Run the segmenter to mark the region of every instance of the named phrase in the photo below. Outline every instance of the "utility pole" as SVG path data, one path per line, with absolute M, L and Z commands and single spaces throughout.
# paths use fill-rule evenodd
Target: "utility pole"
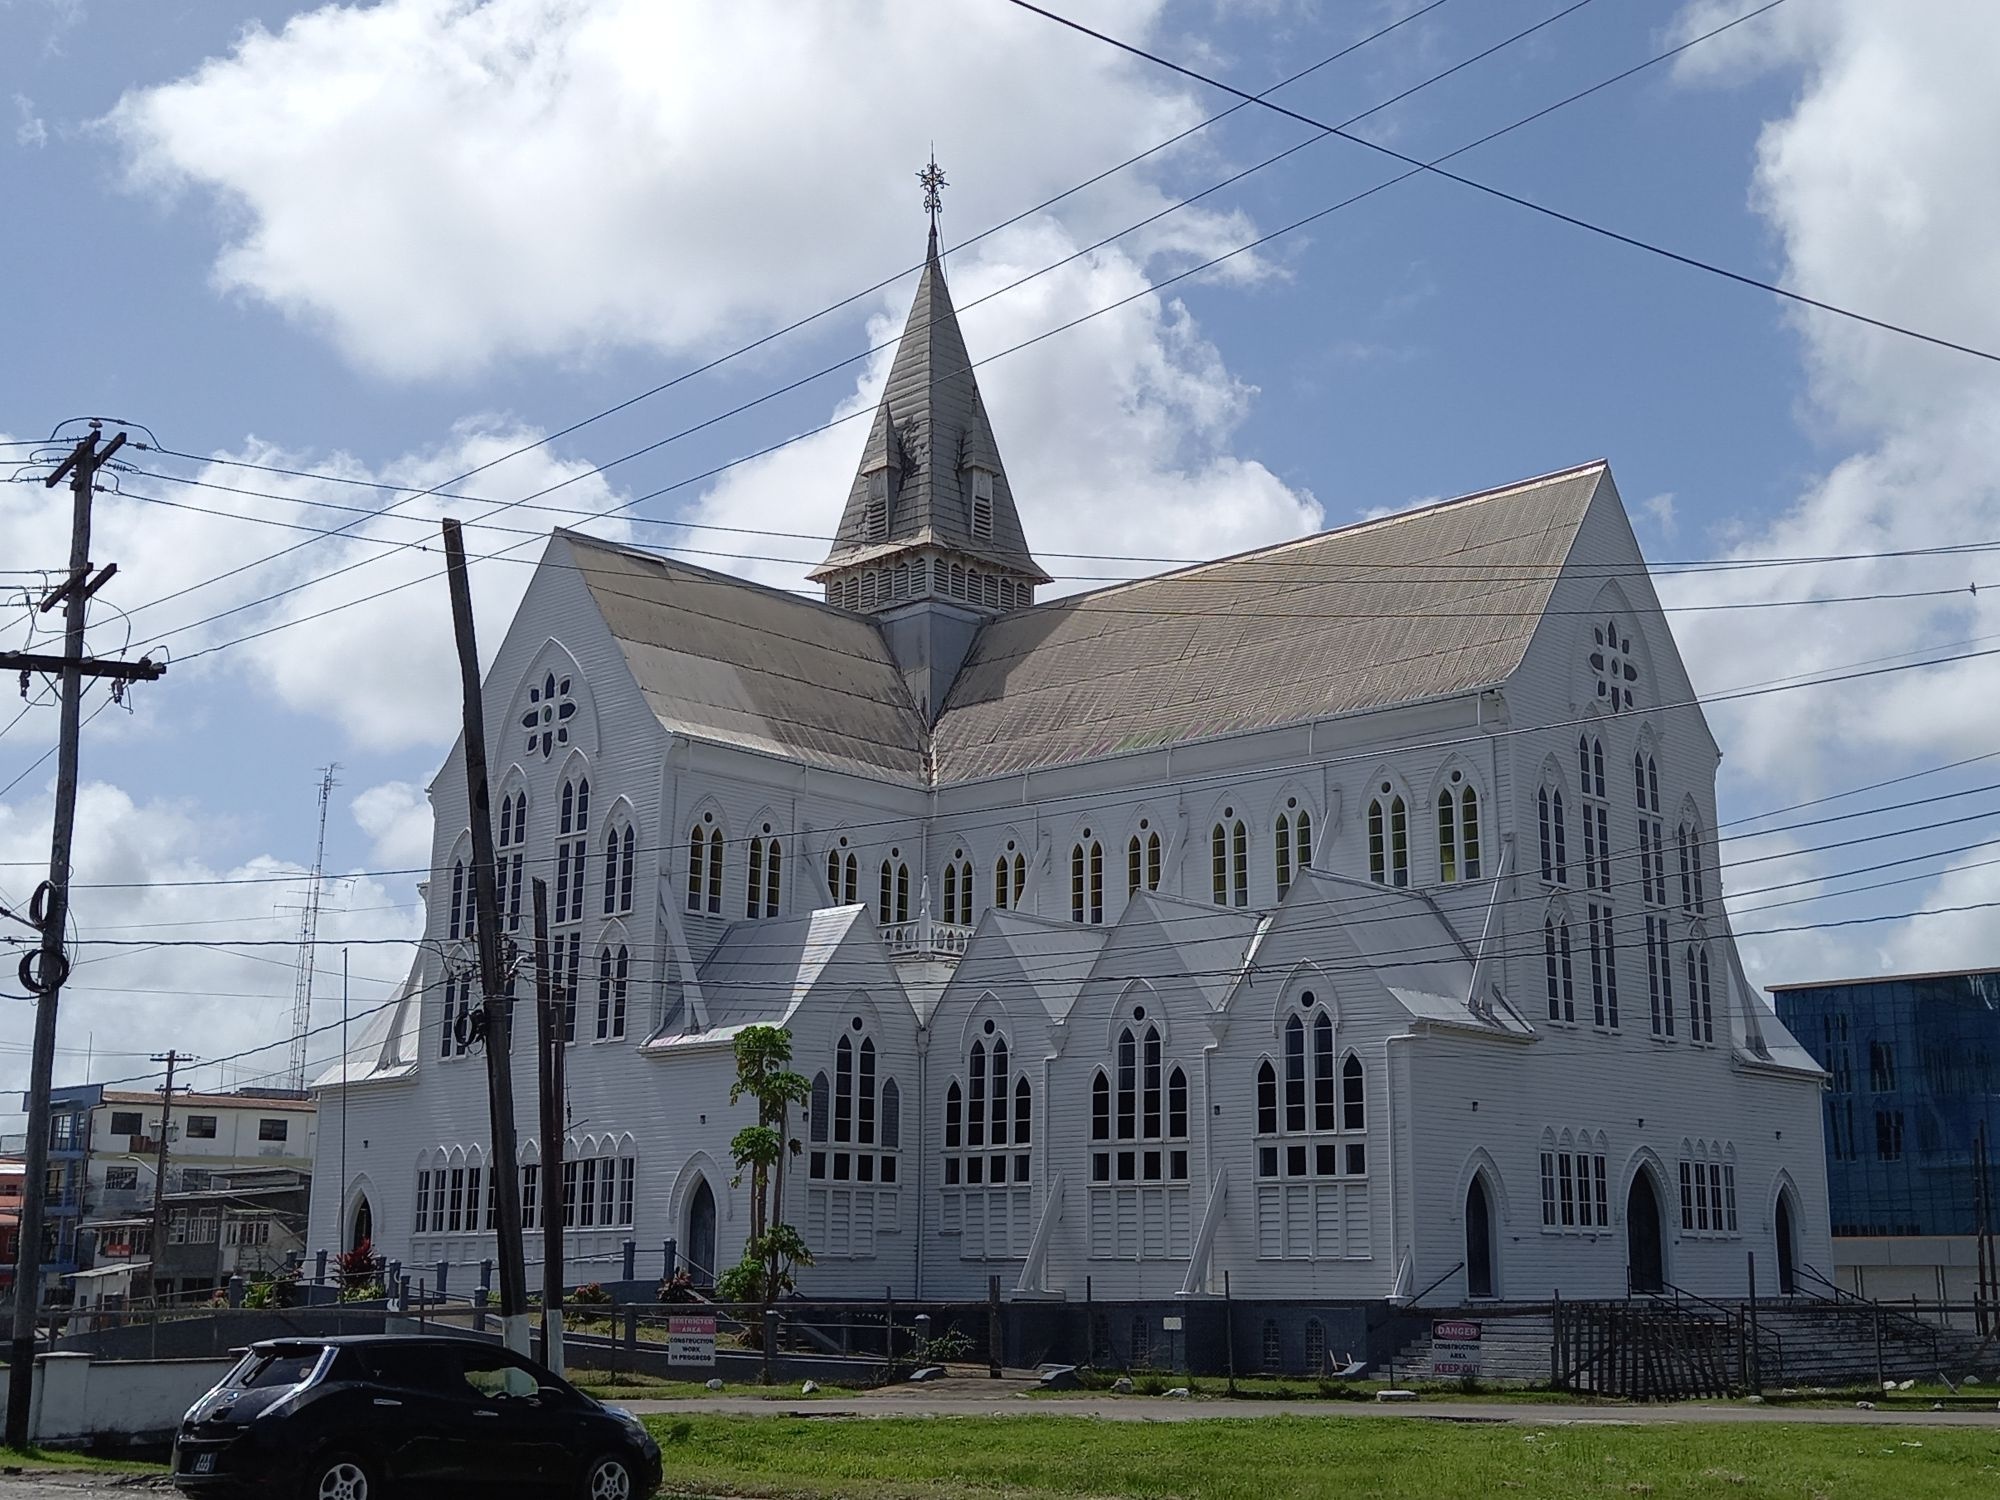
M 170 1115 L 176 1069 L 181 1064 L 196 1061 L 192 1056 L 171 1049 L 168 1053 L 152 1055 L 150 1061 L 166 1064 L 165 1084 L 162 1093 L 162 1108 L 155 1148 L 155 1183 L 152 1208 L 151 1244 L 147 1276 L 148 1292 L 156 1298 L 159 1281 L 158 1269 L 165 1240 L 164 1234 Z
M 71 854 L 77 789 L 83 677 L 110 677 L 118 694 L 126 682 L 159 679 L 165 667 L 143 659 L 136 663 L 98 661 L 84 655 L 88 600 L 114 575 L 115 564 L 93 573 L 89 559 L 92 503 L 96 474 L 127 441 L 122 430 L 100 449 L 101 425 L 93 420 L 90 431 L 43 483 L 49 489 L 68 477 L 73 499 L 71 554 L 66 581 L 39 603 L 44 614 L 61 601 L 65 607 L 65 646 L 60 658 L 0 651 L 0 671 L 20 671 L 24 693 L 29 672 L 59 673 L 61 697 L 57 784 L 48 879 L 31 902 L 30 917 L 41 933 L 41 947 L 23 956 L 19 972 L 23 988 L 37 999 L 27 1111 L 26 1159 L 15 1278 L 5 1440 L 18 1449 L 28 1442 L 45 1221 L 47 1162 L 59 998 L 71 964 L 63 948 L 67 929 Z
M 563 1369 L 564 1232 L 567 1199 L 563 1192 L 566 1117 L 565 1094 L 566 1049 L 564 1015 L 571 998 L 560 990 L 554 978 L 551 959 L 546 882 L 539 878 L 533 880 L 534 955 L 538 1026 L 538 1080 L 544 1252 L 543 1269 L 543 1362 L 560 1375 Z
M 526 1309 L 524 1251 L 511 1064 L 511 982 L 504 972 L 483 721 L 483 700 L 462 531 L 458 522 L 447 518 L 442 525 L 455 635 L 462 678 L 464 763 L 473 849 L 473 892 L 477 921 L 476 939 L 483 993 L 482 1028 L 487 1065 L 496 1195 L 496 1226 L 500 1281 L 500 1316 L 503 1345 L 517 1353 L 528 1354 L 530 1333 Z

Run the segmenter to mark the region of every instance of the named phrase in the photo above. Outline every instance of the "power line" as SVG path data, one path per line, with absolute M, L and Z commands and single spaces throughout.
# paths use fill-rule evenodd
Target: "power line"
M 751 342 L 683 373 L 669 380 L 617 403 L 555 432 L 546 435 L 450 479 L 425 489 L 415 491 L 392 503 L 391 509 L 427 495 L 441 494 L 465 480 L 563 437 L 568 436 L 607 417 L 618 413 L 675 387 L 686 381 L 713 370 L 723 364 L 747 354 L 879 291 L 901 279 L 922 269 L 921 263 L 881 280 L 867 288 L 852 294 Z M 1043 211 L 1066 198 L 1135 164 L 1208 126 L 1226 118 L 1245 106 L 1239 104 L 1210 117 L 1194 126 L 1184 130 L 1146 150 L 1094 175 L 1083 182 L 1054 196 L 1031 208 L 1022 211 L 1010 217 L 951 248 L 950 253 L 956 253 L 1026 218 Z M 1365 36 L 1357 42 L 1345 47 L 1273 85 L 1267 92 L 1274 92 L 1316 71 L 1374 41 L 1386 36 L 1424 14 L 1439 7 L 1446 0 L 1433 0 L 1429 4 Z M 203 581 L 149 603 L 160 603 L 222 579 L 275 560 L 310 543 L 301 543 L 268 556 L 240 566 L 211 579 Z M 627 455 L 611 464 L 602 466 L 572 477 L 551 488 L 560 488 L 591 474 L 600 473 L 609 468 L 650 451 L 661 445 L 655 444 Z M 1186 200 L 1152 216 L 1136 228 L 1155 221 L 1195 200 Z M 871 350 L 830 368 L 838 369 L 875 351 Z M 191 459 L 195 456 L 166 449 L 157 449 L 176 457 Z M 1569 9 L 1576 9 L 1589 0 L 1579 0 L 1579 4 L 1573 5 Z M 267 472 L 287 472 L 271 466 Z M 823 371 L 806 379 L 811 380 L 827 372 Z M 793 386 L 783 388 L 788 390 L 803 382 L 795 382 Z M 674 440 L 687 434 L 676 434 Z M 1119 233 L 1130 233 L 1131 228 Z M 1539 25 L 1529 30 L 1539 30 Z
M 1318 128 L 1401 163 L 1551 219 L 1668 260 L 1804 305 L 1888 332 L 1999 364 L 2000 355 L 1850 309 L 1590 221 L 1422 160 L 1242 90 L 1210 75 L 1116 38 L 1026 0 L 1006 0 L 1010 4 L 1144 60 L 1303 124 Z
M 1415 174 L 1406 172 L 1401 177 L 1390 179 L 1364 191 L 1344 199 L 1279 229 L 1193 266 L 1138 291 L 1065 322 L 978 361 L 971 361 L 967 368 L 975 369 L 992 361 L 1021 351 L 1097 317 L 1119 309 L 1143 298 L 1156 295 L 1166 288 L 1203 272 L 1239 255 L 1246 253 L 1285 235 L 1293 232 L 1335 212 L 1359 202 Z M 822 375 L 845 366 L 889 346 L 890 341 L 886 341 L 881 345 L 845 360 L 787 385 L 709 418 L 695 425 L 603 464 L 593 466 L 554 484 L 514 501 L 498 503 L 494 509 L 488 512 L 486 519 L 503 511 L 538 498 L 587 477 L 605 472 L 609 469 L 662 447 L 669 443 L 710 426 L 717 422 L 786 392 Z M 1716 27 L 1677 46 L 1660 53 L 1642 63 L 1635 65 L 1570 96 L 1477 139 L 1438 159 L 1439 161 L 1448 160 L 1505 135 L 1512 131 L 1576 102 L 1658 63 L 1684 52 L 1698 44 L 1724 32 L 1762 12 L 1757 11 Z M 711 478 L 729 469 L 767 455 L 792 444 L 833 429 L 868 413 L 864 409 L 843 417 L 839 417 L 765 447 L 730 460 L 702 472 L 634 497 L 597 514 L 599 518 L 606 518 L 629 510 L 638 505 Z M 177 628 L 181 631 L 190 630 L 228 615 L 259 607 L 319 582 L 323 582 L 344 575 L 377 559 L 365 558 L 296 584 L 288 586 L 245 604 L 235 606 Z M 207 649 L 211 651 L 223 649 L 255 639 L 279 629 L 286 629 L 324 616 L 348 605 L 337 606 L 289 621 L 280 623 Z M 149 608 L 153 604 L 166 602 L 205 584 L 198 584 L 140 606 L 139 609 Z M 349 605 L 371 602 L 387 593 L 396 592 L 395 587 L 377 592 L 349 602 Z M 218 581 L 243 570 L 239 567 L 208 581 Z M 1784 0 L 1770 0 L 1763 10 L 1773 9 Z M 200 462 L 192 455 L 173 453 L 173 456 Z M 988 296 L 994 296 L 1012 288 L 1008 286 Z M 1104 241 L 1100 241 L 1099 246 L 1119 236 L 1113 235 Z M 302 473 L 305 471 L 283 471 L 278 472 Z M 1329 127 L 1315 126 L 1324 131 Z M 252 468 L 259 467 L 254 465 L 243 465 Z M 165 637 L 154 637 L 157 641 Z M 1033 278 L 1023 277 L 1023 281 Z M 970 303 L 968 308 L 978 303 Z M 1065 263 L 1060 261 L 1055 264 Z
M 1830 674 L 1810 673 L 1793 678 L 1686 700 L 1583 715 L 1547 724 L 1516 725 L 1439 738 L 1402 747 L 1405 751 L 1446 751 L 1485 741 L 1561 730 L 1582 729 L 1616 719 L 1627 719 L 1813 687 L 2000 655 L 2000 646 L 1941 658 Z M 305 877 L 297 874 L 227 877 L 167 883 L 146 881 L 130 882 L 76 883 L 75 889 L 183 888 L 295 883 Z M 1242 779 L 1240 771 L 1224 770 L 1198 776 L 1154 781 L 1125 789 L 1109 800 L 1111 805 L 1136 805 L 1147 800 L 1145 793 L 1170 787 L 1182 790 L 1210 783 L 1229 783 Z M 1280 775 L 1286 772 L 1371 762 L 1380 758 L 1380 750 L 1372 749 L 1330 757 L 1259 768 L 1258 776 Z M 918 820 L 905 816 L 860 821 L 826 829 L 826 835 L 907 827 Z M 331 879 L 373 879 L 409 875 L 434 875 L 439 872 L 427 866 L 358 871 Z M 1002 809 L 992 820 L 981 822 L 970 813 L 954 827 L 977 830 L 1010 826 L 1020 809 Z M 1106 801 L 1088 792 L 1046 798 L 1041 809 L 1068 803 L 1087 803 L 1086 811 L 1102 808 Z M 676 842 L 647 850 L 660 853 L 679 846 Z M 536 864 L 547 863 L 547 857 L 536 856 Z M 0 862 L 1 867 L 28 862 Z M 791 829 L 785 832 L 795 837 L 801 830 Z
M 1663 614 L 1687 614 L 1952 598 L 2000 587 L 2000 580 L 1976 581 L 1946 587 L 1838 595 L 1724 601 L 1659 606 Z M 1305 609 L 1258 610 L 1232 609 L 1231 618 L 1378 620 L 1405 619 L 1511 619 L 1591 616 L 1599 612 L 1593 608 L 1488 610 L 1448 609 L 1421 606 L 1405 611 Z M 1444 587 L 1462 587 L 1463 577 L 1423 579 L 1399 578 L 1390 583 L 1368 578 L 1364 567 L 1356 564 L 1322 564 L 1329 570 L 1351 575 L 1326 581 L 1360 590 L 1387 587 L 1402 589 L 1428 584 Z M 124 497 L 233 520 L 313 532 L 330 538 L 338 532 L 300 523 L 227 512 L 160 499 L 127 490 Z M 674 558 L 689 555 L 755 561 L 807 563 L 802 559 L 760 557 L 740 552 L 670 546 L 648 547 L 624 544 L 653 557 Z M 1093 614 L 1130 615 L 1149 619 L 1206 617 L 1202 611 L 1120 606 L 1095 601 L 1090 607 Z M 590 568 L 491 553 L 486 559 L 522 566 L 589 574 Z M 1491 581 L 1490 594 L 1512 593 L 1537 580 L 1517 579 L 1503 572 Z M 1136 582 L 1151 583 L 1159 579 L 1131 579 L 1113 575 L 1053 575 L 1056 581 Z M 354 532 L 351 538 L 403 551 L 410 544 Z M 643 597 L 603 586 L 600 591 L 611 596 L 638 600 Z M 486 528 L 519 534 L 516 528 Z

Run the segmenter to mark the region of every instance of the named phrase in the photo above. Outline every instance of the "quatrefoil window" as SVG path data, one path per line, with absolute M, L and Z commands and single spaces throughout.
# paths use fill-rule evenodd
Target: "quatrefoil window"
M 571 679 L 566 676 L 559 679 L 549 672 L 542 685 L 530 687 L 530 709 L 522 718 L 522 726 L 527 732 L 527 750 L 530 755 L 539 751 L 545 759 L 552 755 L 554 746 L 570 744 L 570 721 L 578 709 L 571 696 Z
M 1604 625 L 1593 628 L 1595 646 L 1588 659 L 1596 678 L 1596 692 L 1598 700 L 1613 710 L 1629 710 L 1635 706 L 1634 684 L 1638 681 L 1639 674 L 1630 639 L 1621 633 L 1615 621 L 1607 621 Z

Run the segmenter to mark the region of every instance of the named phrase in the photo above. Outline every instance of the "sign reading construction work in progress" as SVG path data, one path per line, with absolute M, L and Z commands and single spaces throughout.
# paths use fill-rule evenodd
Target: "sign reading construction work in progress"
M 716 1362 L 716 1317 L 712 1314 L 674 1314 L 669 1316 L 668 1328 L 667 1363 L 674 1367 L 713 1367 Z
M 1482 1324 L 1477 1321 L 1439 1319 L 1432 1322 L 1431 1375 L 1437 1379 L 1475 1378 L 1481 1373 Z

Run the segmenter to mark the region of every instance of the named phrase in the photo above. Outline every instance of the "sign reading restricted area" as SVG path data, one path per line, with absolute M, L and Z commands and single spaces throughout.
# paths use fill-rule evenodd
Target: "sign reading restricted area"
M 1431 1372 L 1432 1378 L 1447 1379 L 1476 1377 L 1480 1374 L 1482 1325 L 1477 1321 L 1439 1319 L 1432 1323 Z
M 713 1314 L 674 1314 L 669 1316 L 667 1358 L 668 1366 L 712 1367 L 716 1362 L 716 1320 Z

